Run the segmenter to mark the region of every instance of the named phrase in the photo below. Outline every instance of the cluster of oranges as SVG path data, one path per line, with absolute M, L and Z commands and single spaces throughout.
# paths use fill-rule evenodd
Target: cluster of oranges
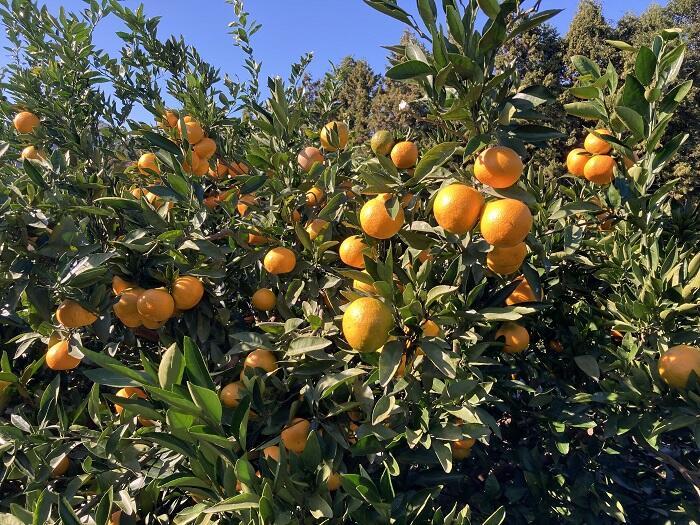
M 612 136 L 611 130 L 603 129 L 597 129 L 587 135 L 584 141 L 584 147 L 571 150 L 567 156 L 566 163 L 567 169 L 572 175 L 583 177 L 594 184 L 603 185 L 611 183 L 614 177 L 614 170 L 616 166 L 616 159 L 610 155 L 612 148 L 611 144 L 602 137 Z M 629 169 L 634 163 L 636 159 L 624 158 L 625 166 Z
M 13 120 L 13 124 L 17 132 L 23 135 L 32 133 L 40 124 L 40 120 L 37 115 L 29 111 L 20 111 L 15 116 Z M 47 157 L 46 152 L 38 148 L 34 145 L 30 144 L 23 148 L 20 154 L 20 158 L 29 160 L 44 161 Z
M 176 278 L 172 283 L 171 292 L 162 287 L 151 289 L 144 289 L 118 276 L 113 277 L 113 291 L 119 299 L 114 305 L 113 309 L 116 316 L 124 325 L 130 328 L 137 328 L 142 326 L 148 329 L 156 330 L 165 324 L 169 319 L 197 306 L 204 295 L 204 287 L 202 282 L 199 278 L 189 275 L 185 275 Z

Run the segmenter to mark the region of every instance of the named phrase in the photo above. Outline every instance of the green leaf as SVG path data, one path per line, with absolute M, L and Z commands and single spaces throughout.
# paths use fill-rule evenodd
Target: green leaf
M 200 408 L 212 417 L 212 419 L 218 423 L 221 423 L 222 413 L 222 406 L 219 398 L 215 391 L 197 385 L 192 383 L 188 382 L 188 389 L 196 406 Z
M 645 124 L 642 116 L 632 109 L 622 106 L 617 106 L 615 110 L 618 116 L 623 123 L 632 133 L 636 140 L 641 140 L 645 135 Z
M 322 337 L 310 336 L 303 336 L 292 341 L 289 346 L 287 353 L 288 356 L 292 356 L 303 355 L 304 353 L 323 349 L 331 345 L 332 341 Z
M 506 516 L 506 512 L 505 507 L 501 506 L 492 514 L 484 521 L 482 525 L 498 525 L 502 524 Z
M 497 0 L 477 0 L 477 2 L 482 11 L 492 20 L 496 18 L 500 12 L 500 7 Z
M 199 349 L 189 336 L 185 336 L 183 342 L 185 364 L 185 368 L 188 377 L 194 384 L 212 390 L 216 390 L 202 355 Z
M 430 173 L 434 169 L 441 166 L 451 158 L 455 153 L 460 144 L 457 142 L 449 142 L 439 144 L 433 147 L 424 154 L 415 169 L 414 175 L 412 178 L 417 182 Z
M 417 60 L 409 60 L 398 64 L 389 69 L 386 73 L 387 77 L 393 80 L 405 80 L 432 75 L 436 73 L 431 66 L 425 63 Z
M 89 350 L 78 344 L 79 350 L 91 361 L 99 366 L 107 369 L 121 376 L 131 379 L 140 385 L 145 385 L 150 382 L 147 375 L 146 375 L 141 371 L 133 370 L 130 368 L 121 364 L 121 362 L 109 356 Z
M 605 40 L 606 43 L 614 47 L 619 50 L 624 51 L 632 52 L 637 51 L 635 47 L 623 41 L 617 40 Z
M 645 96 L 645 92 L 644 88 L 637 78 L 632 75 L 628 75 L 623 88 L 622 95 L 619 102 L 619 105 L 628 107 L 641 115 L 646 121 L 648 117 L 649 106 Z
M 595 62 L 588 58 L 582 55 L 575 55 L 571 57 L 571 61 L 576 70 L 582 75 L 590 75 L 596 79 L 600 77 L 601 73 L 599 67 Z
M 653 153 L 652 165 L 652 169 L 655 173 L 662 169 L 664 165 L 668 162 L 689 137 L 688 134 L 680 133 L 664 144 L 662 148 Z
M 597 380 L 600 378 L 600 369 L 597 361 L 594 356 L 590 355 L 579 355 L 574 357 L 574 361 L 579 368 L 590 377 Z
M 447 377 L 452 379 L 456 377 L 456 363 L 455 359 L 451 357 L 441 348 L 435 344 L 424 340 L 421 344 L 421 348 L 426 356 L 441 373 Z
M 174 385 L 180 385 L 184 373 L 185 367 L 184 358 L 174 342 L 163 354 L 158 370 L 158 377 L 161 388 L 168 390 Z
M 510 40 L 528 31 L 533 28 L 538 26 L 560 13 L 564 9 L 552 9 L 550 10 L 545 10 L 528 17 L 517 26 L 513 30 L 508 36 L 506 40 Z
M 352 368 L 340 372 L 324 376 L 317 384 L 316 387 L 317 391 L 321 393 L 320 399 L 323 399 L 329 396 L 339 387 L 353 381 L 357 376 L 365 374 L 364 370 L 357 368 Z
M 433 303 L 443 297 L 453 293 L 460 288 L 455 286 L 443 285 L 439 285 L 432 288 L 427 294 L 425 305 L 426 309 Z
M 150 142 L 157 147 L 162 149 L 176 156 L 181 156 L 182 154 L 181 150 L 175 143 L 159 134 L 155 133 L 151 131 L 145 131 L 141 134 Z
M 605 120 L 606 116 L 604 111 L 597 102 L 592 102 L 578 102 L 568 103 L 563 106 L 568 114 L 582 118 L 594 120 Z
M 379 381 L 382 387 L 385 387 L 394 377 L 401 363 L 401 360 L 403 356 L 403 344 L 399 341 L 389 341 L 383 346 L 379 360 Z
M 638 52 L 635 64 L 635 74 L 638 79 L 643 85 L 647 86 L 651 85 L 655 77 L 657 60 L 656 55 L 647 46 L 642 46 Z

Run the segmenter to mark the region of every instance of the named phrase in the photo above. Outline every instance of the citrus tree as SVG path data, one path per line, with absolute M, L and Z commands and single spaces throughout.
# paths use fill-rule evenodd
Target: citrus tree
M 302 56 L 287 79 L 270 78 L 263 98 L 251 39 L 260 27 L 236 0 L 231 31 L 251 78 L 241 83 L 221 74 L 181 39 L 160 40 L 157 21 L 116 1 L 89 2 L 81 13 L 54 15 L 30 0 L 0 1 L 0 11 L 14 54 L 3 83 L 2 213 L 3 345 L 0 504 L 11 523 L 353 523 L 372 520 L 382 523 L 687 522 L 697 519 L 700 352 L 697 348 L 700 275 L 698 211 L 674 201 L 673 181 L 660 186 L 656 177 L 687 139 L 663 134 L 691 85 L 678 77 L 686 43 L 678 30 L 669 29 L 639 50 L 621 41 L 610 44 L 637 57 L 635 70 L 622 79 L 611 65 L 604 72 L 583 56 L 573 58 L 579 77 L 566 110 L 592 124 L 583 147 L 569 153 L 557 180 L 547 179 L 529 159 L 536 148 L 560 134 L 542 110 L 553 97 L 541 86 L 521 86 L 516 66 L 495 67 L 500 48 L 558 13 L 525 9 L 516 1 L 441 2 L 418 1 L 419 20 L 390 0 L 367 0 L 368 6 L 405 23 L 422 41 L 393 46 L 389 79 L 412 83 L 423 93 L 433 134 L 408 129 L 400 136 L 378 129 L 370 141 L 355 137 L 345 122 L 329 121 L 340 85 L 331 74 L 313 97 L 302 82 L 310 57 Z M 118 58 L 95 48 L 92 37 L 104 17 L 117 17 L 125 26 Z M 154 115 L 150 123 L 131 118 L 137 106 Z

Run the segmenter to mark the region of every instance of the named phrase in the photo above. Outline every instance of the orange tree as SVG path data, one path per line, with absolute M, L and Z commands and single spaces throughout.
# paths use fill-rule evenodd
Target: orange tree
M 242 85 L 224 77 L 181 40 L 159 41 L 156 21 L 114 2 L 92 3 L 79 15 L 54 16 L 30 1 L 0 3 L 16 57 L 3 88 L 2 240 L 3 310 L 1 505 L 18 522 L 93 520 L 97 522 L 344 523 L 372 519 L 384 523 L 520 523 L 553 520 L 573 523 L 696 520 L 698 399 L 698 296 L 697 215 L 673 202 L 672 184 L 659 187 L 654 178 L 682 144 L 683 136 L 665 139 L 664 130 L 690 86 L 676 80 L 685 49 L 678 31 L 665 31 L 647 49 L 613 44 L 638 56 L 636 70 L 621 82 L 611 65 L 604 73 L 584 57 L 574 57 L 580 77 L 567 110 L 594 123 L 584 147 L 568 156 L 570 176 L 548 182 L 527 160 L 532 148 L 558 134 L 537 109 L 552 99 L 540 86 L 520 87 L 515 68 L 494 69 L 499 46 L 557 14 L 523 10 L 517 1 L 443 2 L 440 15 L 433 1 L 419 0 L 420 24 L 393 2 L 373 0 L 367 4 L 409 25 L 428 45 L 394 46 L 390 78 L 415 83 L 423 92 L 437 133 L 420 141 L 435 146 L 418 152 L 411 129 L 399 137 L 380 130 L 369 144 L 348 148 L 348 125 L 328 121 L 338 83 L 330 81 L 312 100 L 299 83 L 309 57 L 302 57 L 287 82 L 271 78 L 268 99 L 261 102 L 251 38 L 259 28 L 236 0 L 231 27 L 251 78 Z M 117 16 L 126 26 L 122 54 L 116 59 L 94 48 L 91 35 L 104 16 Z M 156 126 L 128 119 L 137 104 L 153 114 Z M 113 96 L 99 88 L 109 82 Z

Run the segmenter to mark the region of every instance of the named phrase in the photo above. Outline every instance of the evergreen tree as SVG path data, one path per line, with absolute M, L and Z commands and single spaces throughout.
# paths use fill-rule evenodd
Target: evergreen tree
M 354 133 L 354 141 L 363 142 L 368 138 L 369 130 L 369 121 L 372 104 L 381 78 L 376 74 L 365 60 L 357 60 L 348 56 L 343 59 L 337 69 L 337 73 L 340 81 L 340 87 L 337 93 L 338 102 L 336 119 L 346 121 Z
M 570 58 L 575 55 L 584 55 L 596 61 L 601 68 L 605 68 L 610 60 L 614 60 L 617 55 L 611 47 L 605 44 L 605 40 L 614 38 L 614 32 L 612 28 L 604 18 L 601 3 L 597 0 L 581 0 L 576 13 L 571 22 L 565 43 L 566 53 L 565 58 L 567 70 L 570 76 L 575 76 L 575 71 L 571 64 Z

